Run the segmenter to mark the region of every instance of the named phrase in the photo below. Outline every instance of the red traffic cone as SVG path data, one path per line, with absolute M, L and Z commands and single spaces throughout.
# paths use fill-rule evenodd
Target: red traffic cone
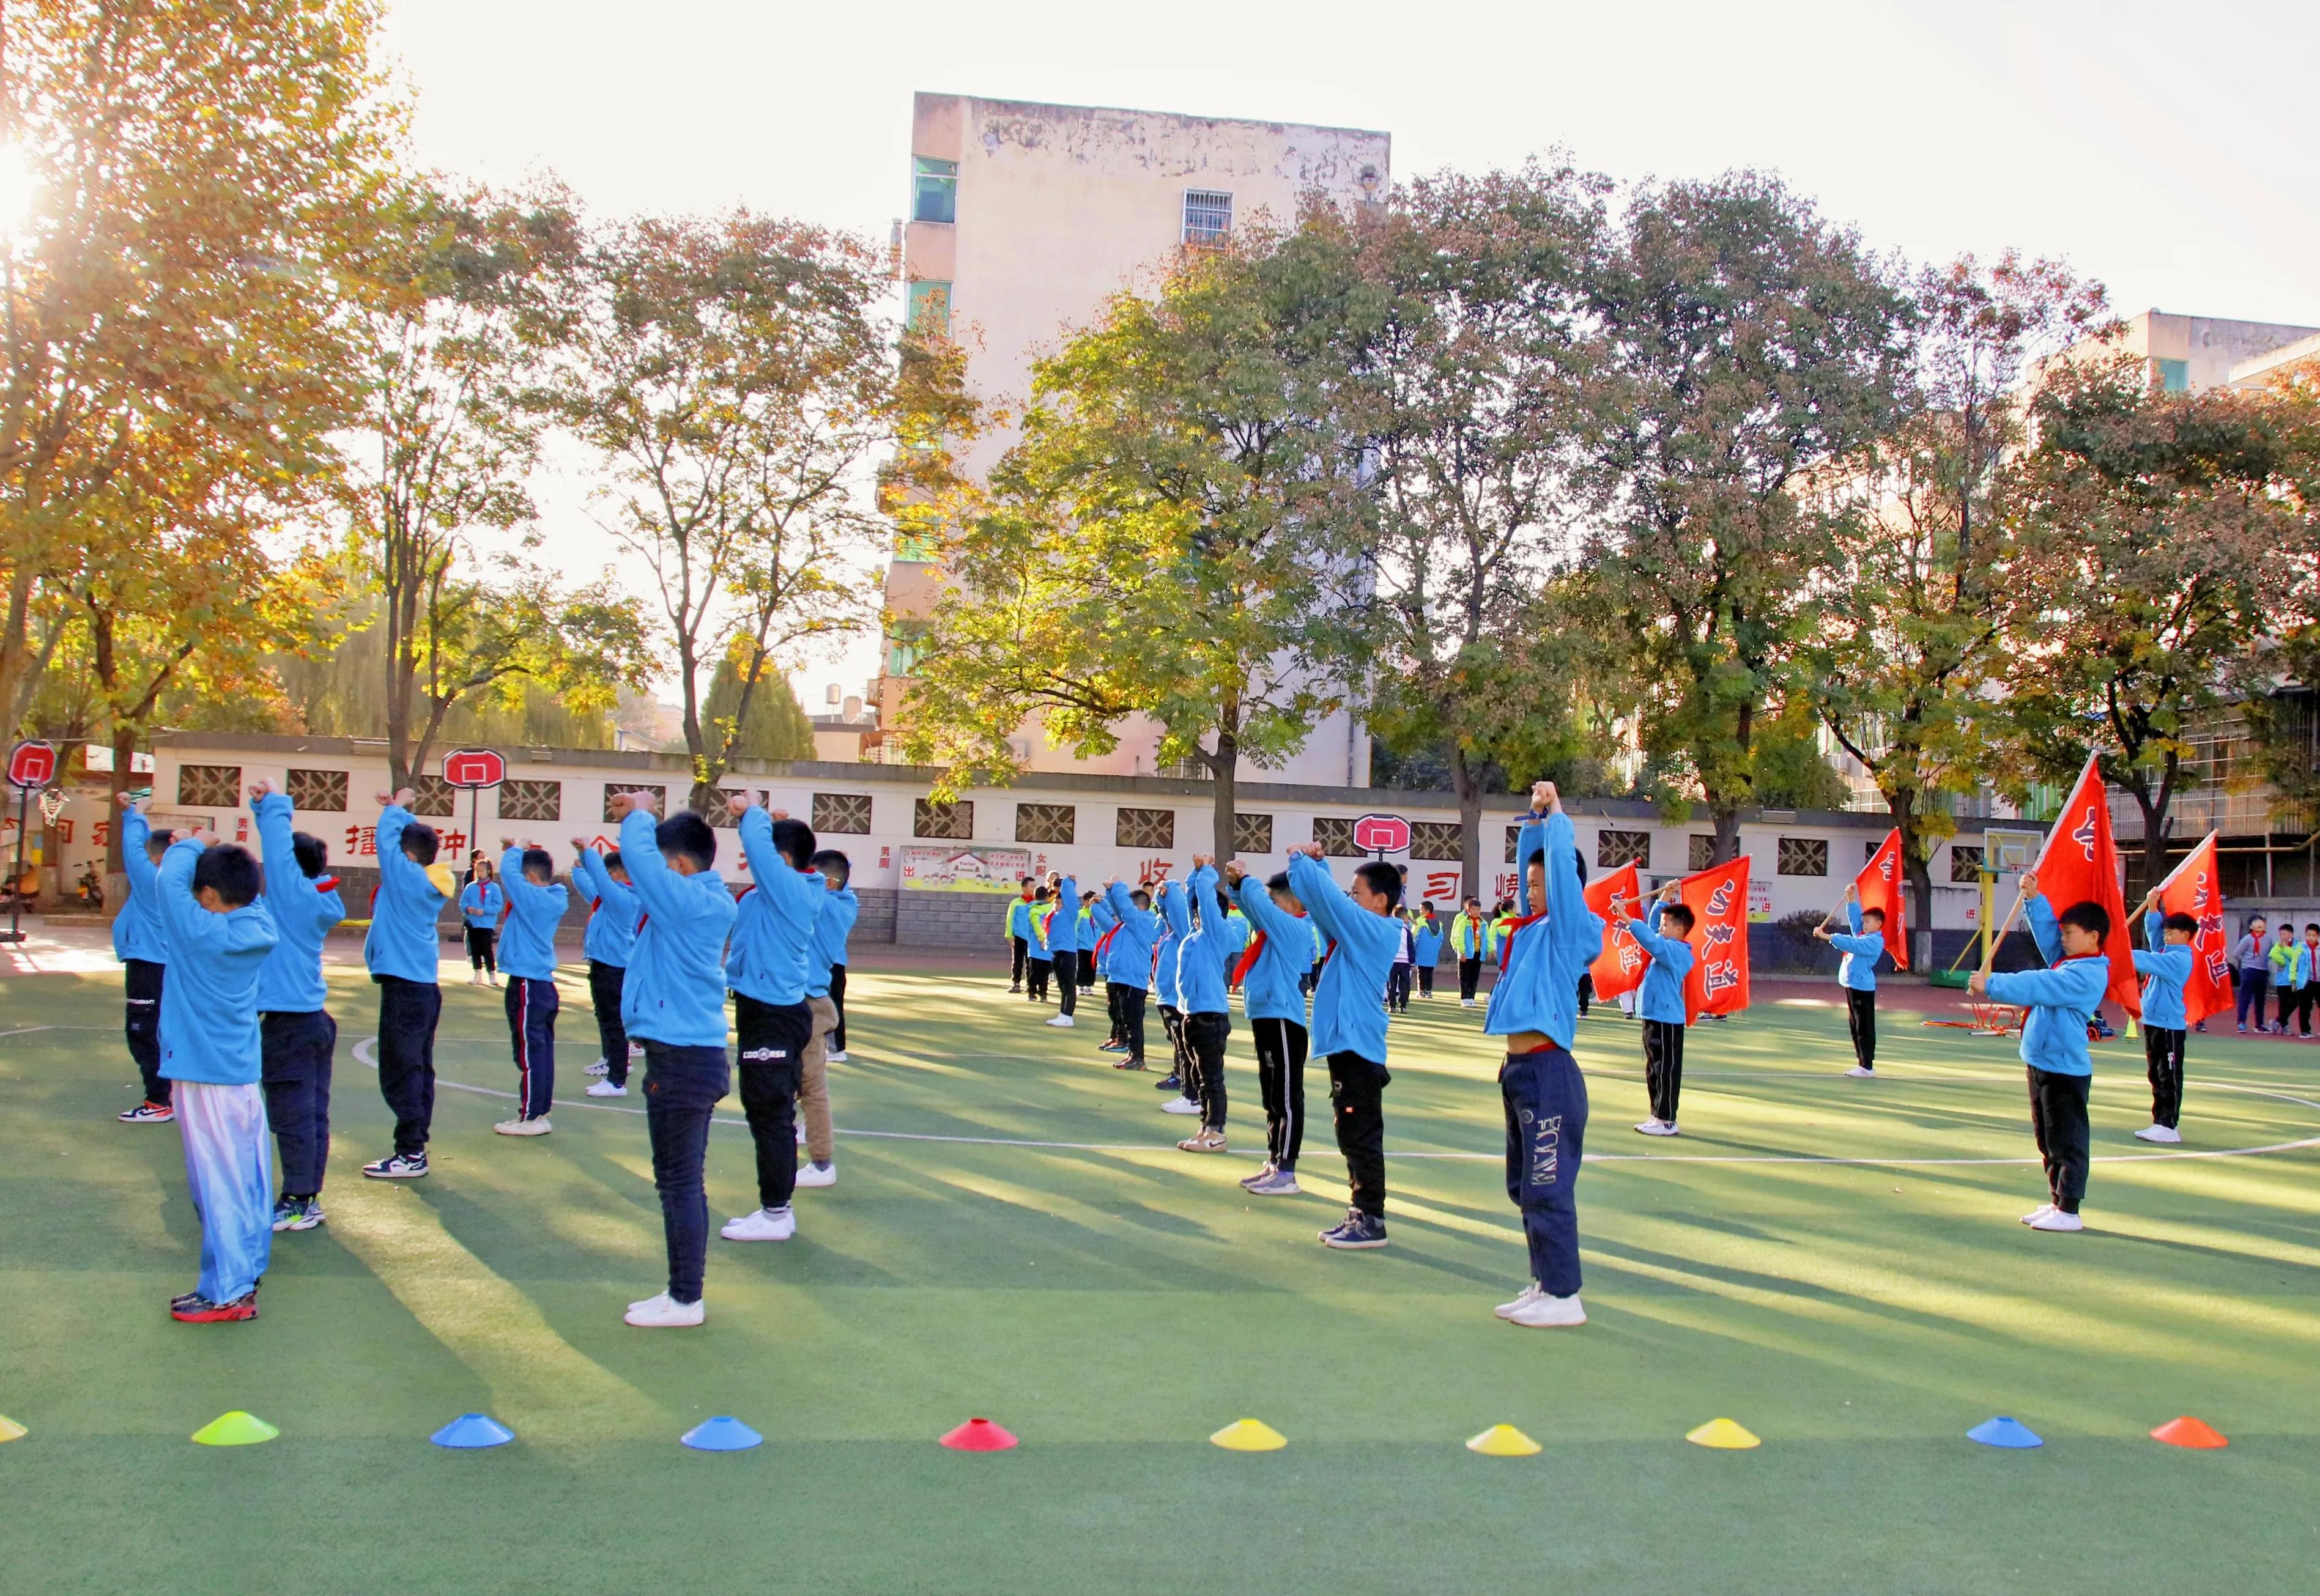
M 2228 1446 L 2227 1438 L 2198 1418 L 2189 1416 L 2180 1416 L 2150 1431 L 2152 1438 L 2167 1445 L 2195 1449 L 2218 1449 Z
M 939 1438 L 939 1444 L 951 1449 L 973 1452 L 991 1452 L 1012 1448 L 1018 1445 L 1018 1438 L 1001 1426 L 985 1418 L 974 1417 Z

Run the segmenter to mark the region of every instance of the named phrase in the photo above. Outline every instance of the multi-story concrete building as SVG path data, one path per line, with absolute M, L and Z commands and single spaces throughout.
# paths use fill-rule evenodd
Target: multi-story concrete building
M 921 93 L 914 97 L 910 211 L 902 227 L 908 314 L 912 326 L 949 330 L 969 355 L 969 383 L 984 399 L 1020 401 L 1029 390 L 1032 363 L 1094 316 L 1111 295 L 1150 288 L 1181 248 L 1217 239 L 1261 213 L 1287 224 L 1310 192 L 1346 205 L 1382 196 L 1390 180 L 1390 136 L 1378 132 L 1145 112 L 1052 105 Z M 885 596 L 892 626 L 873 695 L 878 726 L 889 731 L 902 724 L 902 698 L 917 658 L 912 619 L 930 614 L 939 580 L 924 550 L 903 543 L 888 567 Z M 1369 738 L 1357 716 L 1341 713 L 1319 723 L 1284 770 L 1243 769 L 1250 779 L 1366 786 Z M 1027 726 L 1012 740 L 1029 770 L 1119 776 L 1158 775 L 1156 725 L 1129 722 L 1113 755 L 1082 761 Z M 993 428 L 964 452 L 969 472 L 984 473 L 1015 440 L 1011 431 Z M 879 734 L 865 736 L 865 758 L 878 758 Z

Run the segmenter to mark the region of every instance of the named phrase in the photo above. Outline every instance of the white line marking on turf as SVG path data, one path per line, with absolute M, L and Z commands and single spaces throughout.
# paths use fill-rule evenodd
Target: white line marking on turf
M 1584 1163 L 1618 1161 L 1692 1164 L 1798 1164 L 1890 1168 L 1925 1167 L 2011 1167 L 2041 1165 L 2039 1158 L 1879 1158 L 1826 1155 L 1685 1155 L 1589 1153 Z M 865 1139 L 1065 1150 L 1140 1152 L 1166 1150 L 1168 1142 L 1111 1144 L 863 1130 L 833 1126 L 833 1134 Z M 2301 1140 L 2241 1149 L 2093 1155 L 2089 1162 L 2116 1163 L 2241 1158 L 2320 1148 L 2320 1135 Z M 1503 1162 L 1502 1152 L 1388 1151 L 1385 1158 L 1418 1160 Z M 2190 1085 L 2286 1101 L 2320 1112 L 2320 1102 L 2270 1089 L 2224 1083 L 2194 1081 Z M 642 1116 L 648 1111 L 618 1104 L 554 1099 L 551 1109 L 583 1108 Z M 438 1087 L 513 1101 L 518 1094 L 446 1079 L 438 1074 Z M 375 1035 L 357 1041 L 349 1050 L 358 1061 L 376 1070 Z M 1951 1076 L 1927 1084 L 2011 1083 L 2013 1076 Z M 1821 1075 L 1824 1071 L 1722 1071 L 1726 1075 Z M 747 1128 L 747 1119 L 712 1115 L 712 1123 Z

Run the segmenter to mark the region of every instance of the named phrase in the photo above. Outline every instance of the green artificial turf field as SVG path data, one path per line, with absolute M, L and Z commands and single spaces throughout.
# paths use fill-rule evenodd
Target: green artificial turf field
M 704 1330 L 639 1332 L 620 1312 L 662 1284 L 661 1233 L 640 1115 L 587 1105 L 577 1068 L 595 1054 L 581 983 L 567 981 L 555 1135 L 525 1142 L 490 1134 L 512 1085 L 498 993 L 447 987 L 432 1178 L 389 1186 L 354 1173 L 386 1148 L 375 1076 L 353 1057 L 374 1012 L 359 978 L 331 973 L 341 1033 L 327 1228 L 279 1238 L 255 1324 L 177 1326 L 164 1302 L 193 1283 L 196 1236 L 173 1128 L 116 1124 L 134 1095 L 113 980 L 50 975 L 0 981 L 0 1409 L 31 1433 L 0 1448 L 0 1591 L 2010 1591 L 2060 1587 L 2308 1591 L 2320 1544 L 2320 1148 L 2236 1158 L 2148 1157 L 2139 1046 L 2098 1049 L 2089 1234 L 2035 1235 L 2014 1222 L 2042 1195 L 2012 1045 L 1918 1028 L 1890 993 L 1880 1081 L 1848 1081 L 1841 1011 L 1775 1005 L 1693 1035 L 1680 1141 L 1645 1142 L 1635 1028 L 1597 1016 L 1581 1032 L 1594 1106 L 1581 1197 L 1590 1323 L 1580 1331 L 1521 1331 L 1491 1316 L 1527 1272 L 1499 1163 L 1500 1109 L 1480 1018 L 1439 997 L 1395 1030 L 1388 1114 L 1391 1249 L 1335 1255 L 1314 1240 L 1344 1204 L 1319 1067 L 1300 1200 L 1248 1199 L 1233 1184 L 1254 1161 L 1178 1154 L 1149 1077 L 1116 1074 L 1094 1051 L 1101 1026 L 1053 1031 L 994 980 L 862 971 L 854 979 L 852 1063 L 831 1069 L 839 1126 L 838 1151 L 839 1186 L 800 1194 L 801 1235 L 786 1246 L 711 1244 Z M 2320 1050 L 2193 1037 L 2186 1152 L 2320 1139 Z M 712 1220 L 754 1203 L 749 1143 L 730 1098 L 710 1151 Z M 701 1418 L 728 1412 L 766 1432 L 757 1451 L 702 1455 L 675 1443 Z M 274 1443 L 225 1450 L 188 1444 L 191 1430 L 231 1408 L 280 1426 Z M 516 1445 L 455 1454 L 426 1437 L 470 1409 L 512 1425 Z M 1235 1149 L 1263 1146 L 1245 1028 L 1230 1059 Z M 958 1455 L 934 1438 L 970 1415 L 990 1415 L 1023 1438 L 1012 1453 Z M 2232 1438 L 2220 1453 L 2163 1447 L 2145 1432 L 2189 1412 Z M 1284 1432 L 1286 1451 L 1236 1455 L 1205 1438 L 1243 1415 Z M 1460 1442 L 1503 1420 L 1545 1443 L 1540 1456 L 1491 1460 Z M 2037 1452 L 1976 1447 L 1964 1430 L 2004 1412 L 2045 1435 Z M 1681 1438 L 1722 1414 L 1764 1438 L 1756 1451 L 1709 1452 Z M 1806 1154 L 1923 1160 L 1884 1166 L 1800 1161 Z

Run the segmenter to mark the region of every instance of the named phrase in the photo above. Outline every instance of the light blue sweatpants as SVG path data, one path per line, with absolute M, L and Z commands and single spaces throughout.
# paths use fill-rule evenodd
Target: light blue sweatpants
M 204 1230 L 197 1293 L 212 1302 L 229 1303 L 251 1292 L 269 1264 L 273 1194 L 272 1151 L 262 1088 L 258 1084 L 230 1085 L 175 1081 L 174 1103 L 182 1136 L 189 1190 Z

